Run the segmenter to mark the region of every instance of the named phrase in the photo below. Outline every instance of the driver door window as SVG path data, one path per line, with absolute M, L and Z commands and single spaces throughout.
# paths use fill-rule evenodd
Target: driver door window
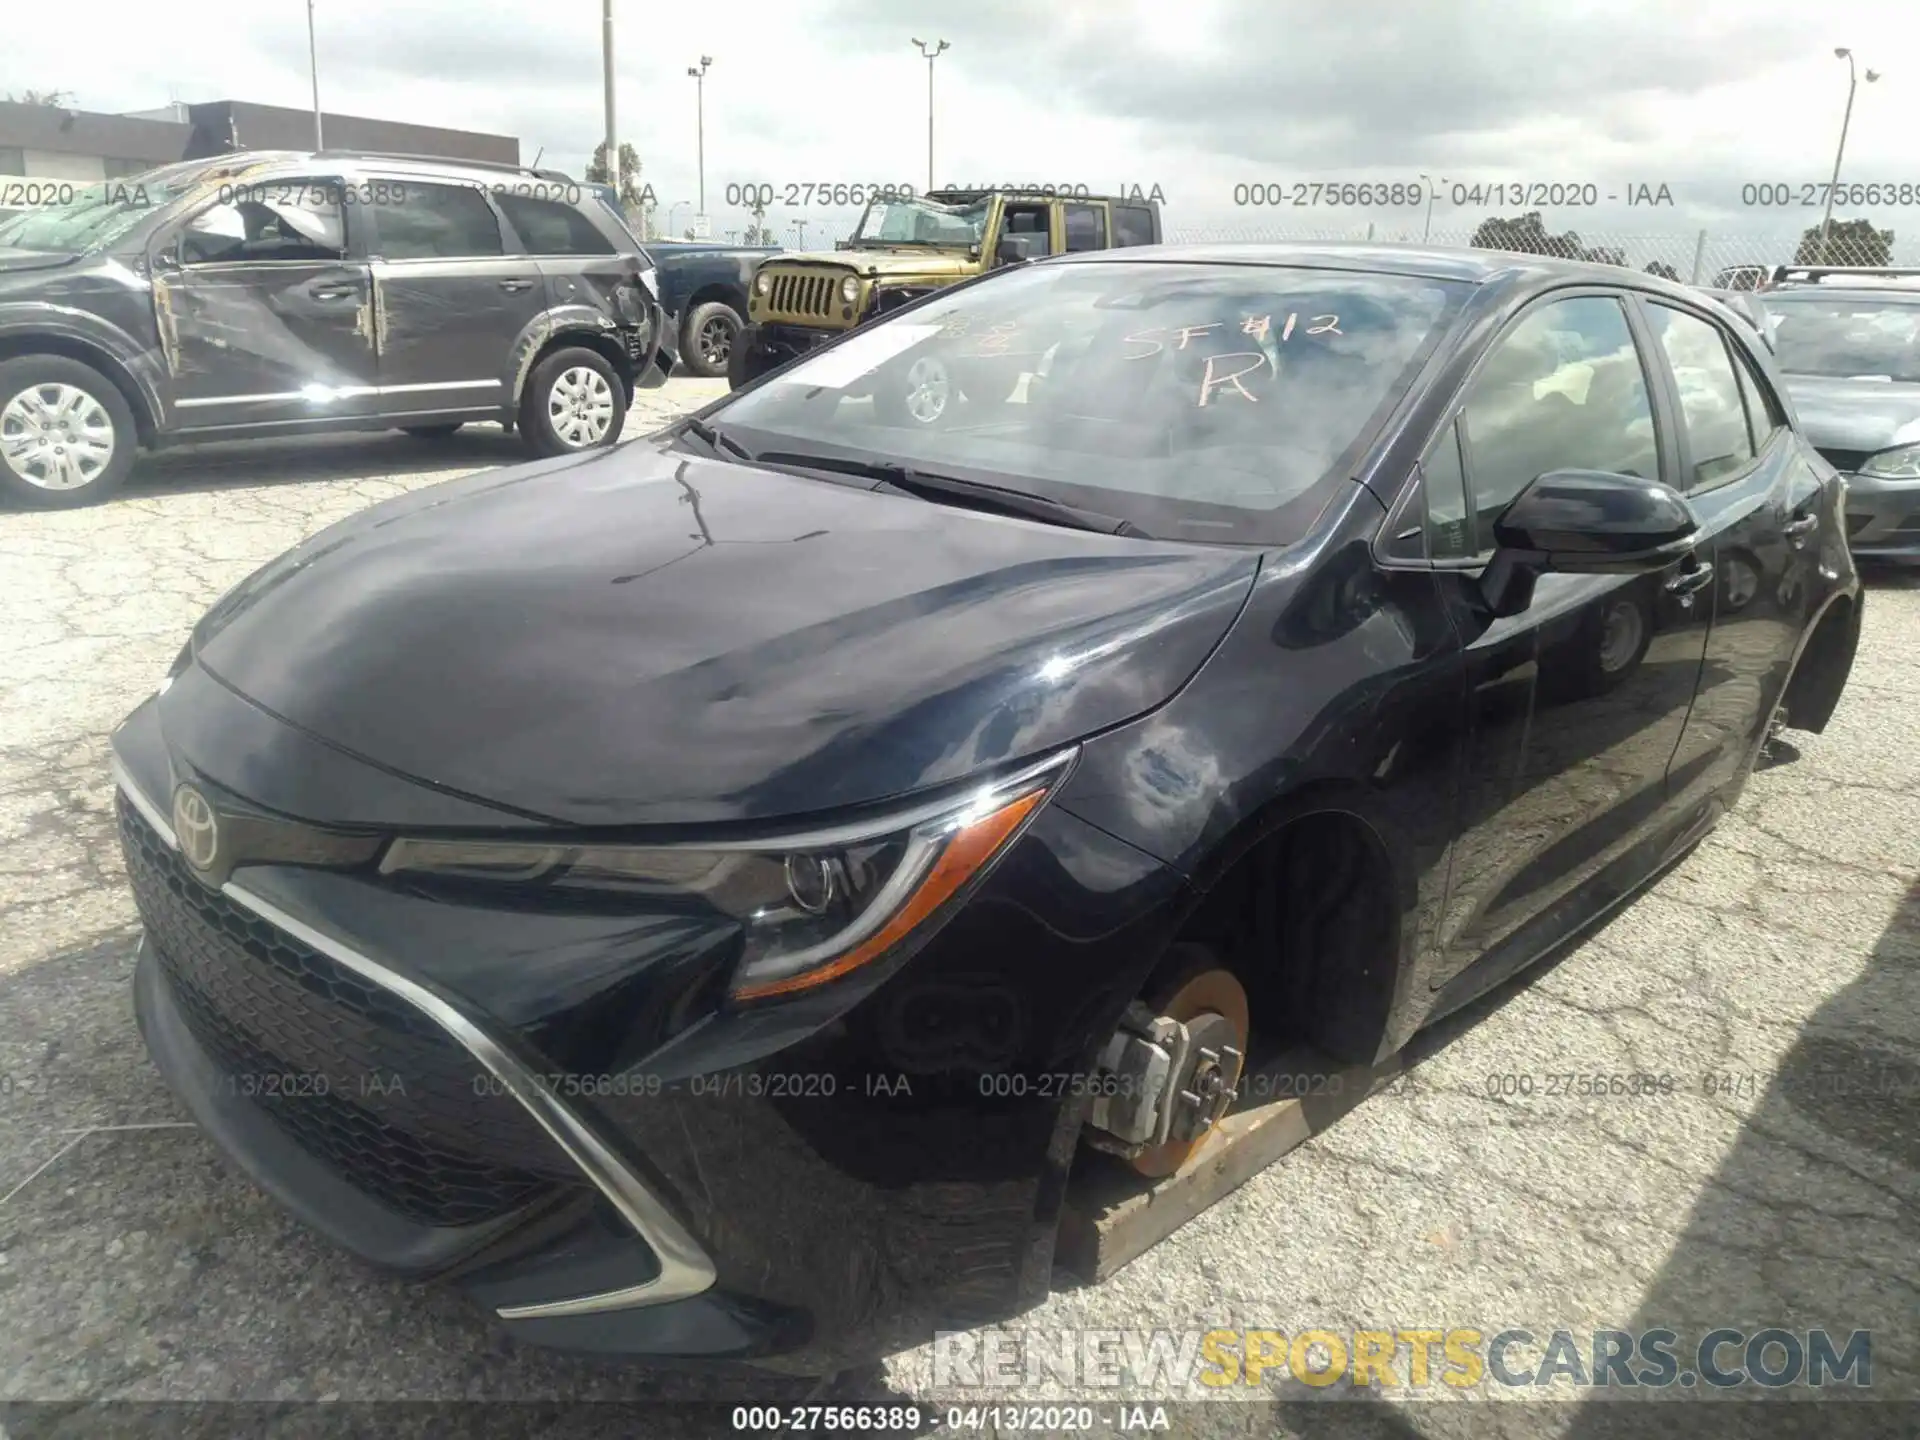
M 1542 474 L 1559 469 L 1586 469 L 1658 479 L 1660 474 L 1652 408 L 1644 367 L 1620 301 L 1607 296 L 1581 296 L 1538 306 L 1498 340 L 1472 382 L 1462 413 L 1474 523 L 1471 529 L 1475 554 L 1494 549 L 1493 524 L 1521 491 Z
M 1686 488 L 1690 493 L 1709 488 L 1750 466 L 1756 453 L 1739 384 L 1724 338 L 1715 326 L 1695 316 L 1661 304 L 1649 303 L 1645 309 L 1674 375 L 1681 403 L 1682 423 L 1691 469 Z
M 185 266 L 262 262 L 340 263 L 346 256 L 345 214 L 337 182 L 289 180 L 233 188 L 225 199 L 195 215 L 185 226 L 179 242 L 180 261 Z

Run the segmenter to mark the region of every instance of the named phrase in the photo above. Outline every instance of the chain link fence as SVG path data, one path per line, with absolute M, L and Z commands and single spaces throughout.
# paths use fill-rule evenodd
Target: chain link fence
M 1624 265 L 1693 284 L 1745 289 L 1759 269 L 1776 264 L 1820 264 L 1850 266 L 1920 265 L 1920 244 L 1895 242 L 1891 231 L 1864 232 L 1857 222 L 1831 232 L 1823 252 L 1814 232 L 1716 234 L 1709 231 L 1652 235 L 1547 233 L 1535 226 L 1488 221 L 1472 230 L 1394 227 L 1377 224 L 1343 227 L 1194 227 L 1169 229 L 1168 241 L 1193 244 L 1367 241 L 1472 247 Z

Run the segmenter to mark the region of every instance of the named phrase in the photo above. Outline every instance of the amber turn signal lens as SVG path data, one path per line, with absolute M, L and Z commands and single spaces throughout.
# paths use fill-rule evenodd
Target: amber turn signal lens
M 964 886 L 1002 848 L 1046 796 L 1044 786 L 1031 791 L 955 831 L 927 875 L 896 913 L 876 932 L 836 959 L 798 974 L 736 989 L 734 999 L 751 1000 L 798 992 L 830 982 L 883 955 Z

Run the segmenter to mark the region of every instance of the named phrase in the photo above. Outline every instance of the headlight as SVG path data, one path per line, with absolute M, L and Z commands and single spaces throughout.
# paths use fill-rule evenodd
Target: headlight
M 843 279 L 840 288 L 840 295 L 843 302 L 850 304 L 857 300 L 860 292 L 860 282 L 856 276 L 849 275 Z
M 1883 479 L 1920 479 L 1920 444 L 1912 444 L 1883 451 L 1871 457 L 1860 467 L 1859 474 Z
M 756 275 L 753 283 L 754 293 L 761 296 L 767 295 L 771 287 L 771 276 L 764 272 Z
M 754 1000 L 803 991 L 838 978 L 890 952 L 980 875 L 1022 830 L 1066 770 L 1072 751 L 964 795 L 854 826 L 754 840 L 683 846 L 556 845 L 402 838 L 390 843 L 379 867 L 383 874 L 415 874 L 519 886 L 585 887 L 736 927 L 743 938 L 731 990 L 736 999 Z

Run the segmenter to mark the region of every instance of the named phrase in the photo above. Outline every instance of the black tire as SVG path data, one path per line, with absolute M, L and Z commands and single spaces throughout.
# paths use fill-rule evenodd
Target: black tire
M 711 301 L 695 307 L 683 323 L 680 349 L 683 364 L 688 374 L 705 378 L 730 377 L 730 361 L 744 324 L 742 317 L 734 307 L 723 302 Z
M 450 423 L 422 426 L 402 427 L 402 433 L 417 439 L 438 440 L 450 437 L 463 428 L 463 422 Z
M 131 407 L 111 379 L 87 364 L 57 354 L 30 354 L 0 363 L 0 494 L 31 508 L 73 508 L 98 502 L 117 490 L 128 476 L 140 438 Z M 54 386 L 83 394 L 92 402 L 87 412 L 104 415 L 111 433 L 111 448 L 104 464 L 77 484 L 57 488 L 30 477 L 56 475 L 48 466 L 57 462 L 55 455 L 42 456 L 41 446 L 13 458 L 11 441 L 28 441 L 34 434 L 15 402 L 22 402 L 22 409 L 44 410 Z M 82 437 L 98 441 L 99 425 L 82 425 Z M 36 388 L 42 392 L 39 405 L 26 405 L 23 397 Z M 63 418 L 62 425 L 73 425 L 74 420 Z M 67 447 L 59 446 L 61 460 Z
M 617 442 L 624 427 L 630 397 L 622 379 L 605 357 L 585 347 L 570 347 L 553 352 L 535 366 L 523 393 L 517 421 L 524 445 L 536 457 L 548 457 L 610 446 Z M 561 388 L 582 372 L 598 378 L 612 409 L 603 431 L 583 442 L 572 439 L 556 426 L 556 413 L 565 417 L 568 401 Z

